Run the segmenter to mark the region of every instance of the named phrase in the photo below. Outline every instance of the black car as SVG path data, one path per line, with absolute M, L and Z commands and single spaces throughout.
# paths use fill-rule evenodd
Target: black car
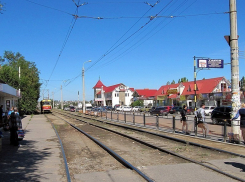
M 231 117 L 232 107 L 228 106 L 220 106 L 222 107 L 217 107 L 212 111 L 211 115 L 211 119 L 213 124 L 217 124 L 221 122 L 224 122 L 225 119 L 230 125 L 231 123 Z
M 178 114 L 181 113 L 182 109 L 182 107 L 178 106 L 176 106 L 172 108 L 169 112 L 170 114 L 174 114 L 174 113 Z
M 155 109 L 150 111 L 151 116 L 152 115 L 157 115 L 155 114 L 162 115 L 167 115 L 168 114 L 168 110 L 167 107 L 159 107 L 155 108 Z

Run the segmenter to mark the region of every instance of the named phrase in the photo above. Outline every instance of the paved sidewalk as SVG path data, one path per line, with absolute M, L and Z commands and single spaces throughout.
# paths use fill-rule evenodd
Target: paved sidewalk
M 33 115 L 33 118 L 29 115 L 22 119 L 23 128 L 25 131 L 25 138 L 20 142 L 21 146 L 20 147 L 14 146 L 9 144 L 9 132 L 6 132 L 0 129 L 3 133 L 4 137 L 2 141 L 2 150 L 0 153 L 0 182 L 11 181 L 66 181 L 65 169 L 64 168 L 62 155 L 59 142 L 54 130 L 53 129 L 51 123 L 48 122 L 44 115 Z

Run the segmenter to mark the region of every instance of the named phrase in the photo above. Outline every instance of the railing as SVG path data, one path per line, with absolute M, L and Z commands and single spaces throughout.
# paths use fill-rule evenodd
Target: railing
M 194 115 L 187 115 L 187 122 L 188 126 L 187 129 L 187 133 L 185 131 L 185 127 L 183 133 L 183 122 L 180 122 L 181 116 L 176 114 L 169 114 L 162 116 L 156 115 L 152 116 L 149 112 L 133 112 L 111 111 L 104 111 L 106 112 L 98 111 L 91 111 L 85 113 L 93 117 L 100 117 L 105 120 L 113 122 L 126 123 L 130 125 L 134 125 L 142 127 L 150 128 L 173 133 L 186 134 L 189 134 L 194 137 L 199 137 L 206 138 L 219 141 L 228 142 L 234 142 L 232 138 L 233 134 L 230 132 L 231 127 L 225 119 L 223 123 L 216 125 L 212 124 L 210 117 L 206 117 L 208 127 L 210 131 L 207 136 L 203 132 L 202 128 L 203 124 L 197 124 Z

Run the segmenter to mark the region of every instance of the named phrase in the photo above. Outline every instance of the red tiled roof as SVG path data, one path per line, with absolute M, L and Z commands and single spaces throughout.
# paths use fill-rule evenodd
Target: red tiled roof
M 138 94 L 140 96 L 146 97 L 150 97 L 155 96 L 155 95 L 157 91 L 157 89 L 135 89 L 135 90 Z
M 167 94 L 167 90 L 172 89 L 176 89 L 179 85 L 181 83 L 176 83 L 178 84 L 174 84 L 161 86 L 159 90 L 157 90 L 157 93 L 156 91 L 155 96 L 167 95 L 165 94 Z M 164 93 L 161 92 L 164 91 Z
M 114 85 L 107 87 L 103 88 L 105 92 L 106 93 L 114 91 L 113 90 L 121 85 L 121 83 L 119 84 Z
M 215 88 L 224 77 L 219 77 L 215 78 L 201 80 L 198 80 L 196 81 L 197 85 L 197 89 L 198 89 L 196 93 L 198 94 L 203 93 L 212 93 Z M 185 82 L 181 83 L 184 87 L 185 85 L 184 91 L 180 94 L 183 95 L 193 95 L 194 93 L 194 81 L 190 81 L 192 82 Z M 158 91 L 156 92 L 155 96 L 167 95 L 166 94 L 168 89 L 176 88 L 181 84 L 179 83 L 176 84 L 166 85 L 160 87 Z M 177 96 L 173 96 L 174 98 Z M 189 90 L 190 87 L 190 92 Z M 164 94 L 163 92 L 164 90 Z
M 96 88 L 101 88 L 102 86 L 105 87 L 105 85 L 99 80 L 93 88 L 93 89 Z
M 196 82 L 197 86 L 197 90 L 196 93 L 198 94 L 203 93 L 201 94 L 206 93 L 212 93 L 215 88 L 220 82 L 225 77 L 219 77 L 215 78 L 201 80 L 197 80 Z M 181 95 L 190 95 L 195 94 L 194 91 L 194 81 L 190 82 L 186 82 L 182 83 L 185 87 L 185 88 Z M 189 91 L 189 88 L 191 88 L 191 91 Z

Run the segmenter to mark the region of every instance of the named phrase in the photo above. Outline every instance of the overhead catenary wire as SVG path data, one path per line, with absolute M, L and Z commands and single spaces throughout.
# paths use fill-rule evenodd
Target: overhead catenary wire
M 100 58 L 96 61 L 88 68 L 87 67 L 87 71 L 97 64 L 99 62 L 106 56 L 116 49 L 117 48 L 124 43 L 129 39 L 139 32 L 139 31 L 149 24 L 152 20 L 151 18 L 150 20 L 149 20 L 142 26 L 137 30 L 129 36 L 116 46 L 112 49 L 101 56 L 101 58 Z M 173 0 L 172 0 L 168 3 L 166 3 L 168 4 L 164 6 L 156 15 L 156 16 L 164 10 L 165 8 L 171 4 Z

